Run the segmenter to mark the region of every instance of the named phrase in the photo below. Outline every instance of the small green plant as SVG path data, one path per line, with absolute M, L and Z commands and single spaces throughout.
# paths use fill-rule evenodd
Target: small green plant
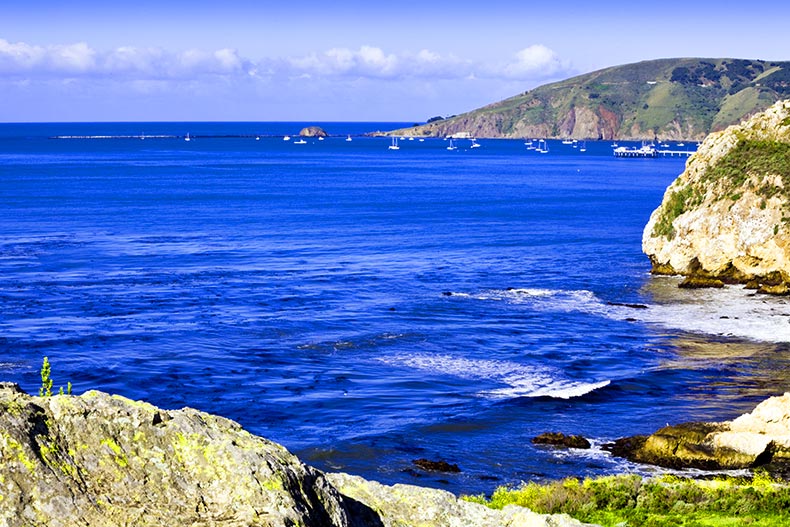
M 48 397 L 52 395 L 52 390 L 53 382 L 51 376 L 51 366 L 48 357 L 44 356 L 42 367 L 40 373 L 42 384 L 39 390 L 39 396 Z
M 42 383 L 41 387 L 39 389 L 39 396 L 44 397 L 48 397 L 52 396 L 53 381 L 51 377 L 51 365 L 46 355 L 43 360 L 42 366 L 40 371 L 40 375 Z M 68 381 L 66 393 L 70 396 L 72 393 L 72 383 Z M 59 394 L 64 396 L 64 390 L 62 386 L 59 389 Z

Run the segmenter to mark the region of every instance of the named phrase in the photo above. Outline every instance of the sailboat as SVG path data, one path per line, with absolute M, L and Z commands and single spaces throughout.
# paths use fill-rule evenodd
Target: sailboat
M 184 141 L 188 142 L 191 141 L 191 138 L 189 133 L 188 132 L 184 138 Z
M 540 153 L 548 153 L 549 151 L 548 145 L 546 140 L 542 139 L 540 139 L 536 151 Z
M 454 139 L 450 138 L 450 143 L 448 147 L 446 149 L 450 151 L 456 150 L 458 148 L 454 146 L 453 140 Z
M 586 152 L 586 141 L 584 141 L 579 149 L 580 152 Z
M 477 143 L 476 139 L 472 139 L 472 143 L 470 147 L 471 148 L 477 148 L 481 146 L 479 143 Z
M 396 137 L 392 137 L 392 141 L 390 146 L 387 148 L 390 150 L 399 150 L 398 142 L 398 138 Z
M 350 142 L 352 141 L 352 139 L 350 135 L 350 133 L 345 140 L 345 141 Z

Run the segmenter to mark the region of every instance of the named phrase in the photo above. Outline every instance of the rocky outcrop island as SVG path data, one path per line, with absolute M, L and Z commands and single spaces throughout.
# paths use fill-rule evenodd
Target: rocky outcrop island
M 643 234 L 642 248 L 651 260 L 653 272 L 659 274 L 679 274 L 687 277 L 686 286 L 708 286 L 719 287 L 726 283 L 742 283 L 766 293 L 785 294 L 790 293 L 790 101 L 781 101 L 744 122 L 708 136 L 688 162 L 685 170 L 666 190 L 661 204 L 652 214 Z

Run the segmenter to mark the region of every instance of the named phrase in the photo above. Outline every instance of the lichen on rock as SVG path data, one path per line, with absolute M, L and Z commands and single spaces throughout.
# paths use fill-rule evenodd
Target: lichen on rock
M 708 136 L 688 162 L 685 171 L 668 187 L 661 204 L 652 214 L 643 234 L 643 250 L 650 258 L 655 273 L 662 274 L 678 274 L 729 283 L 756 282 L 763 292 L 784 294 L 790 281 L 790 101 L 784 101 L 738 125 Z
M 584 524 L 563 515 L 542 515 L 514 505 L 501 511 L 461 500 L 448 492 L 408 485 L 389 486 L 343 474 L 325 474 L 302 463 L 282 446 L 251 434 L 233 421 L 192 409 L 164 410 L 146 403 L 92 390 L 80 396 L 63 395 L 31 397 L 11 383 L 0 383 L 0 525 L 11 527 L 69 527 L 74 525 L 155 527 L 293 527 L 402 527 L 416 525 L 427 527 L 578 527 Z
M 78 525 L 124 526 L 215 525 L 242 526 L 349 525 L 342 498 L 320 472 L 306 466 L 281 446 L 250 434 L 233 421 L 189 409 L 166 411 L 144 403 L 93 391 L 80 396 L 30 397 L 7 383 L 0 390 L 0 454 L 0 524 L 11 526 L 46 525 L 51 527 Z

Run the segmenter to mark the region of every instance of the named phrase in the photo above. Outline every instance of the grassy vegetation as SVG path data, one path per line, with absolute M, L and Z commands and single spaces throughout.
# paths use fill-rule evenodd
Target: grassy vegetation
M 742 140 L 731 151 L 705 173 L 701 180 L 704 185 L 717 185 L 723 192 L 719 193 L 730 196 L 742 192 L 744 186 L 751 175 L 777 175 L 781 177 L 784 188 L 762 182 L 757 186 L 751 189 L 764 198 L 769 198 L 781 192 L 787 193 L 790 189 L 790 144 L 775 141 L 755 140 Z
M 518 489 L 498 488 L 489 500 L 482 496 L 463 497 L 499 510 L 509 504 L 524 506 L 536 512 L 546 514 L 565 513 L 584 522 L 594 523 L 609 527 L 719 527 L 732 526 L 771 527 L 790 525 L 790 485 L 776 482 L 766 475 L 758 475 L 751 479 L 725 477 L 702 481 L 667 476 L 656 479 L 646 479 L 633 475 L 622 475 L 583 480 L 569 479 L 547 484 L 529 483 Z
M 678 190 L 672 192 L 667 203 L 663 205 L 660 215 L 653 229 L 653 236 L 664 236 L 670 240 L 674 238 L 675 232 L 673 225 L 673 221 L 679 216 L 689 210 L 701 204 L 703 200 L 704 195 L 695 185 L 689 185 Z
M 663 236 L 671 240 L 675 234 L 672 222 L 683 213 L 701 204 L 707 191 L 712 192 L 716 200 L 728 199 L 734 202 L 741 198 L 745 190 L 750 190 L 762 198 L 761 207 L 765 209 L 765 201 L 781 193 L 790 199 L 790 144 L 775 141 L 755 140 L 741 140 L 735 147 L 714 165 L 709 168 L 698 182 L 690 184 L 671 193 L 668 201 L 663 207 L 653 230 L 653 236 Z M 777 186 L 762 176 L 776 175 L 781 178 L 782 186 Z M 751 180 L 753 175 L 758 176 Z

